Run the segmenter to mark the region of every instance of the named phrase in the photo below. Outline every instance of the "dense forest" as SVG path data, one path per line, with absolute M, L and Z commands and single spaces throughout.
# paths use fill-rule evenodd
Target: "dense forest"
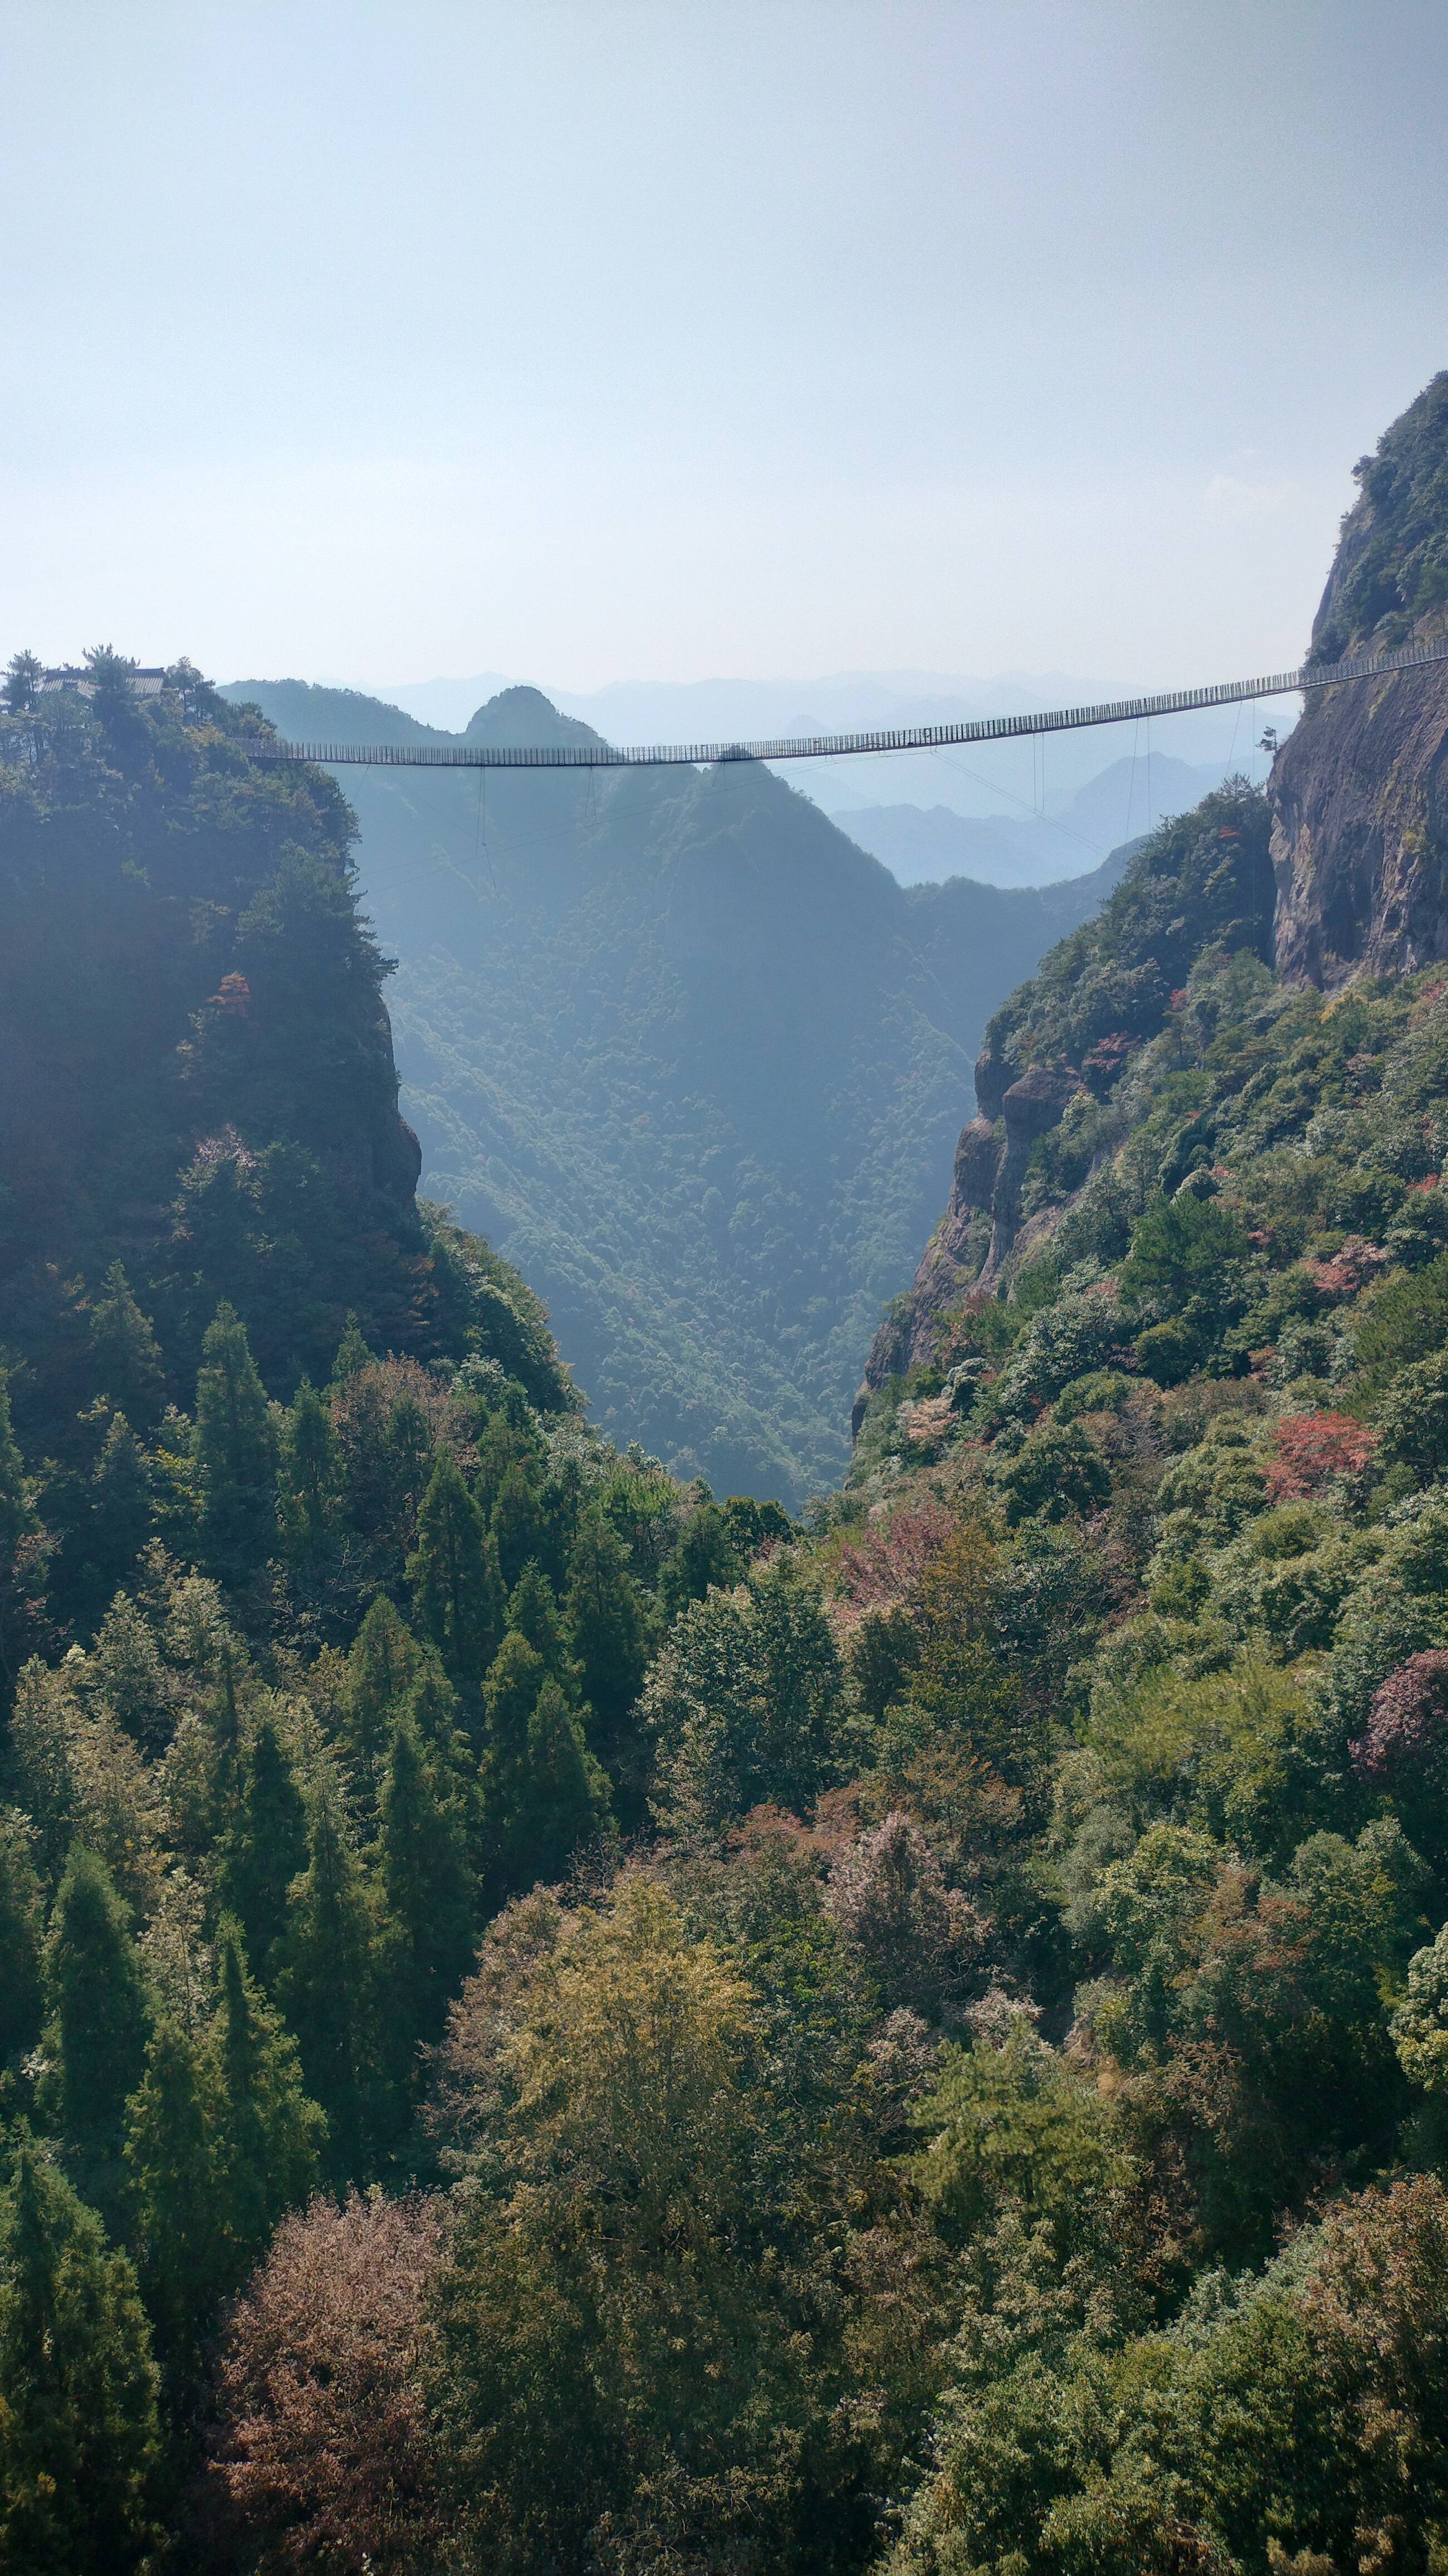
M 1276 975 L 1264 878 L 1268 804 L 1240 783 L 1151 837 L 1112 898 L 995 1018 L 984 1080 L 1043 1068 L 1060 1092 L 956 1294 L 932 1316 L 930 1354 L 873 1389 L 846 1481 L 800 1514 L 679 1478 L 592 1428 L 522 1281 L 439 1211 L 415 1206 L 374 944 L 357 911 L 350 815 L 325 777 L 252 764 L 235 714 L 184 665 L 144 702 L 108 652 L 80 689 L 42 694 L 27 656 L 11 665 L 0 750 L 6 1033 L 29 1091 L 6 1132 L 0 1443 L 0 2570 L 7 2576 L 385 2571 L 385 2576 L 1442 2576 L 1448 2516 L 1448 970 L 1430 963 L 1321 991 Z
M 908 1277 L 946 1186 L 973 1057 L 988 1015 L 1058 936 L 1093 911 L 1115 876 L 1111 866 L 1055 887 L 1016 890 L 965 881 L 905 889 L 800 794 L 752 763 L 710 769 L 579 773 L 342 771 L 359 819 L 358 863 L 376 931 L 401 962 L 390 991 L 408 1103 L 423 1143 L 426 1187 L 516 1264 L 542 1298 L 599 1425 L 620 1444 L 635 1436 L 682 1476 L 798 1503 L 845 1472 L 849 1404 L 879 1307 Z M 448 740 L 373 698 L 291 682 L 246 682 L 227 689 L 297 740 Z M 468 730 L 475 741 L 565 743 L 590 733 L 532 690 L 509 689 L 478 710 Z

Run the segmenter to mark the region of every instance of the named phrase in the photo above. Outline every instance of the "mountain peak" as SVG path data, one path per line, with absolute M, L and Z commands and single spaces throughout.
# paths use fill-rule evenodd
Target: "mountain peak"
M 603 738 L 581 721 L 562 715 L 540 690 L 520 684 L 501 691 L 474 712 L 466 728 L 466 738 L 499 747 L 531 748 L 600 743 Z

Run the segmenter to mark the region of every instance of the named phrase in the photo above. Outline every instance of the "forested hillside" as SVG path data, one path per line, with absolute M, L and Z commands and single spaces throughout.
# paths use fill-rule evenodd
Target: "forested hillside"
M 61 1075 L 73 886 L 131 926 L 132 1038 L 114 1041 L 105 978 L 84 989 L 107 1095 L 41 1099 L 5 1151 L 63 1288 L 10 1290 L 0 1480 L 4 1636 L 0 1931 L 0 2576 L 440 2576 L 1442 2576 L 1448 2517 L 1448 970 L 1432 962 L 1324 991 L 1276 972 L 1263 876 L 1271 806 L 1240 784 L 1151 837 L 1102 911 L 996 1014 L 984 1054 L 977 1218 L 868 1401 L 849 1477 L 805 1516 L 704 1490 L 589 1427 L 522 1283 L 337 1137 L 345 1099 L 374 1143 L 396 1135 L 378 965 L 352 897 L 346 814 L 323 779 L 253 771 L 228 715 L 184 668 L 147 707 L 103 656 L 91 696 L 38 707 L 22 660 L 4 726 L 4 902 L 37 964 L 15 999 Z M 190 1211 L 222 1167 L 233 1217 L 204 1236 Z M 47 1193 L 19 1149 L 45 1137 Z M 401 1260 L 417 1294 L 384 1306 Z
M 799 1499 L 844 1471 L 849 1403 L 880 1304 L 904 1284 L 945 1188 L 971 1061 L 989 1012 L 1059 933 L 1094 910 L 1115 871 L 1024 893 L 960 881 L 905 891 L 810 804 L 764 770 L 737 764 L 713 770 L 584 775 L 345 772 L 362 828 L 358 858 L 370 913 L 400 968 L 390 991 L 409 1111 L 424 1144 L 426 1188 L 490 1237 L 547 1300 L 559 1341 L 603 1427 L 724 1488 Z M 427 739 L 425 727 L 356 694 L 250 681 L 234 689 L 298 739 Z M 561 741 L 586 732 L 532 691 L 510 690 L 478 712 L 469 731 L 498 742 Z
M 745 1500 L 721 1506 L 588 1431 L 533 1324 L 531 1389 L 473 1308 L 452 1350 L 379 1349 L 353 1321 L 312 1381 L 262 1383 L 236 1303 L 257 1247 L 234 1232 L 184 1410 L 164 1389 L 184 1364 L 122 1270 L 73 1274 L 86 1354 L 65 1475 L 35 1440 L 1 1449 L 11 1673 L 0 1844 L 5 2192 L 0 2199 L 0 2568 L 38 2570 L 701 2570 L 1084 2576 L 1376 2565 L 1430 2574 L 1448 2540 L 1448 2442 L 1439 2365 L 1448 2280 L 1442 2077 L 1448 2027 L 1448 1534 L 1448 1217 L 1440 1223 L 1448 994 L 1431 973 L 1324 999 L 1279 985 L 1178 824 L 1129 870 L 1096 953 L 1129 960 L 1175 884 L 1176 987 L 1034 1152 L 1034 1233 L 998 1283 L 940 1312 L 933 1359 L 875 1394 L 846 1488 L 803 1529 Z M 38 845 L 117 793 L 102 704 L 65 711 L 91 766 L 52 804 L 47 729 L 22 714 L 9 734 Z M 157 851 L 228 753 L 203 704 L 145 718 Z M 303 1109 L 241 1062 L 220 1078 L 241 1173 Z M 340 1006 L 360 937 L 336 857 L 338 950 L 312 987 L 310 1024 Z M 89 1554 L 46 1519 L 89 1459 Z M 1050 1026 L 1060 959 L 996 1032 Z M 74 1150 L 76 1204 L 113 1151 Z M 53 1319 L 12 1362 L 44 1379 Z

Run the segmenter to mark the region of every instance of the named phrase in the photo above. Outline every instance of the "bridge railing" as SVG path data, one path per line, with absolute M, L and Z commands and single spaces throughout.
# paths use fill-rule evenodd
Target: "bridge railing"
M 1125 723 L 1350 684 L 1448 660 L 1448 641 L 1403 647 L 1394 652 L 1202 686 L 1068 708 L 860 732 L 676 745 L 616 746 L 602 742 L 531 746 L 472 743 L 419 744 L 293 742 L 274 736 L 247 738 L 241 747 L 257 760 L 440 769 L 578 769 L 713 765 L 733 761 L 777 763 L 935 749 Z

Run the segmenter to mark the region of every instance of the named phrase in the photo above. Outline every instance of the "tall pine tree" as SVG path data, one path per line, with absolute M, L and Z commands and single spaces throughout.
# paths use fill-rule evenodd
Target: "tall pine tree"
M 276 1498 L 277 1444 L 267 1397 L 251 1356 L 244 1327 L 229 1304 L 222 1303 L 204 1338 L 196 1399 L 195 1448 L 200 1494 L 200 1544 L 206 1567 L 222 1580 L 243 1581 L 258 1570 L 277 1545 Z
M 109 2249 L 100 2223 L 33 2143 L 22 2142 L 0 2220 L 0 2576 L 133 2576 L 160 2536 L 154 2510 L 160 2448 L 156 2373 L 134 2273 L 125 2254 Z
M 230 2284 L 238 2284 L 261 2256 L 282 2213 L 305 2202 L 316 2186 L 326 2141 L 326 2116 L 305 2091 L 297 2043 L 249 1977 L 239 1929 L 233 1919 L 223 1919 L 218 1943 L 219 1999 L 208 2047 L 216 2104 L 216 2161 Z
M 411 1722 L 404 1720 L 394 1731 L 382 1796 L 377 1859 L 384 1918 L 388 2055 L 394 2086 L 405 2094 L 420 2044 L 433 2042 L 440 2036 L 448 2003 L 472 1965 L 476 1937 L 478 1888 L 470 1854 L 466 1819 L 458 1803 L 444 1795 Z
M 563 1622 L 552 1586 L 536 1559 L 528 1561 L 510 1595 L 507 1617 L 507 1631 L 522 1635 L 570 1700 L 578 1698 L 578 1673 L 569 1651 Z
M 91 1313 L 91 1348 L 95 1386 L 115 1411 L 121 1412 L 144 1432 L 150 1433 L 159 1419 L 166 1402 L 165 1372 L 160 1348 L 151 1323 L 137 1304 L 121 1262 L 114 1262 L 106 1274 L 105 1294 L 96 1300 Z
M 125 2155 L 130 2177 L 129 2232 L 145 2304 L 153 2325 L 158 2351 L 182 2390 L 195 2385 L 202 2339 L 229 2281 L 224 2203 L 219 2187 L 215 2085 L 207 2054 L 169 2017 L 159 2021 L 149 2044 L 142 2083 L 128 2104 Z
M 344 1386 L 362 1370 L 373 1364 L 373 1355 L 364 1338 L 357 1317 L 354 1311 L 348 1314 L 344 1331 L 333 1366 L 331 1385 Z
M 505 1469 L 492 1509 L 490 1524 L 496 1547 L 504 1589 L 511 1592 L 526 1564 L 543 1556 L 548 1537 L 547 1523 L 535 1480 L 516 1460 Z
M 155 1505 L 145 1453 L 125 1413 L 114 1413 L 92 1475 L 85 1536 L 84 1598 L 78 1605 L 84 1623 L 131 1578 L 136 1562 L 152 1533 Z
M 545 1876 L 558 1876 L 579 1844 L 608 1827 L 609 1802 L 606 1778 L 585 1748 L 579 1724 L 539 1654 L 515 1631 L 505 1637 L 486 1682 L 486 1737 L 481 1776 L 489 1896 L 496 1902 Z
M 302 1582 L 315 1581 L 324 1573 L 335 1552 L 336 1530 L 340 1506 L 340 1476 L 338 1447 L 328 1406 L 305 1379 L 283 1423 L 278 1484 L 278 1514 L 282 1552 L 292 1571 Z
M 349 1844 L 336 1791 L 324 1780 L 314 1795 L 310 1823 L 308 1868 L 292 1888 L 277 1987 L 278 1999 L 299 2044 L 306 2087 L 325 2113 L 328 2126 L 326 2164 L 329 2177 L 338 2184 L 359 2178 L 368 2165 L 373 2141 L 377 2083 L 377 1934 L 356 1857 Z
M 477 1753 L 458 1724 L 458 1701 L 434 1654 L 423 1654 L 418 1672 L 404 1704 L 405 1718 L 415 1731 L 444 1794 L 469 1806 L 475 1799 L 477 1780 Z
M 222 1850 L 220 1891 L 223 1907 L 235 1915 L 242 1928 L 248 1956 L 264 1983 L 271 1983 L 277 1948 L 286 1926 L 288 1889 L 307 1863 L 307 1830 L 304 1804 L 289 1757 L 271 1715 L 263 1714 L 242 1757 L 240 1788 Z
M 649 1752 L 636 1711 L 649 1653 L 649 1629 L 645 1606 L 629 1569 L 626 1548 L 605 1514 L 595 1506 L 582 1513 L 571 1553 L 565 1613 L 567 1643 L 580 1671 L 583 1694 L 591 1714 L 585 1722 L 590 1747 L 608 1775 L 617 1812 L 626 1831 L 636 1826 L 644 1816 Z
M 581 1846 L 608 1832 L 612 1820 L 608 1783 L 598 1763 L 587 1750 L 578 1718 L 568 1705 L 556 1679 L 546 1674 L 528 1722 L 526 1764 L 518 1785 L 509 1859 L 517 1886 L 562 1878 Z
M 4 1965 L 0 1984 L 0 2065 L 13 2063 L 35 2046 L 40 2032 L 43 2010 L 42 1954 L 43 1898 L 34 1856 L 34 1834 L 28 1820 L 14 1809 L 0 1810 L 0 1959 Z
M 6 1371 L 0 1366 L 0 1717 L 8 1712 L 15 1684 L 28 1645 L 37 1572 L 26 1563 L 26 1545 L 38 1527 L 27 1489 L 22 1458 L 13 1433 Z
M 350 1649 L 341 1709 L 341 1734 L 353 1786 L 369 1805 L 375 1801 L 393 1729 L 423 1664 L 423 1652 L 387 1596 L 379 1593 L 368 1609 Z
M 416 1545 L 407 1570 L 419 1622 L 436 1649 L 470 1724 L 475 1725 L 481 1713 L 482 1687 L 503 1629 L 504 1605 L 496 1548 L 478 1505 L 468 1491 L 452 1451 L 444 1447 L 439 1454 L 418 1515 Z
M 691 1602 L 704 1599 L 711 1587 L 729 1588 L 742 1580 L 747 1563 L 724 1512 L 711 1501 L 704 1501 L 688 1520 L 676 1545 L 660 1570 L 659 1591 L 664 1608 L 671 1618 Z
M 100 1859 L 86 1850 L 74 1851 L 57 1895 L 44 1955 L 48 2019 L 44 2044 L 46 2062 L 37 2097 L 43 2113 L 73 2152 L 86 2196 L 114 2214 L 121 2190 L 120 2156 L 127 2099 L 142 2081 L 151 2020 L 151 2001 L 125 1907 Z

